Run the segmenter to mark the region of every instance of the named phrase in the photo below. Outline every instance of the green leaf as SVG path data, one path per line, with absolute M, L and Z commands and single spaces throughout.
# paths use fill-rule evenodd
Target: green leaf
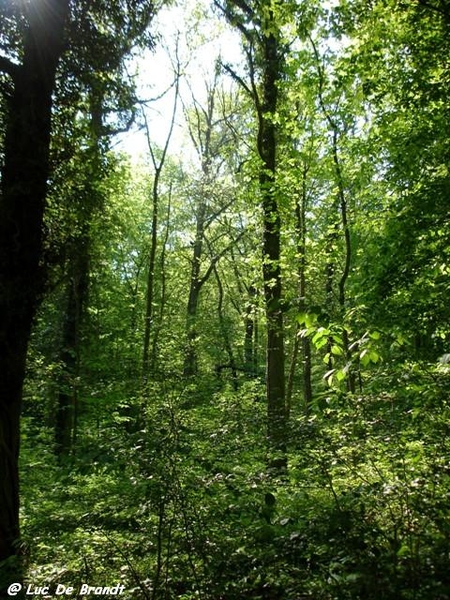
M 361 364 L 365 367 L 369 365 L 371 361 L 368 349 L 366 348 L 360 353 L 359 357 Z
M 336 378 L 339 382 L 343 381 L 346 377 L 346 372 L 343 370 L 341 369 L 336 371 Z
M 325 339 L 325 344 L 330 333 L 329 329 L 328 329 L 324 327 L 320 327 L 317 331 L 315 335 L 313 336 L 312 341 L 316 346 L 319 341 L 320 342 Z
M 343 348 L 335 344 L 334 344 L 331 349 L 331 353 L 334 355 L 338 356 L 342 356 L 344 354 L 343 349 Z
M 371 350 L 369 354 L 370 361 L 376 364 L 377 363 L 380 361 L 380 355 L 375 350 Z

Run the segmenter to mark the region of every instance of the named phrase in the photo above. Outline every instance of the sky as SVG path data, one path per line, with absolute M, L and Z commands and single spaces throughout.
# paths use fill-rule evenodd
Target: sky
M 145 51 L 140 58 L 135 58 L 129 68 L 138 74 L 138 94 L 141 99 L 148 100 L 145 110 L 152 143 L 161 146 L 165 144 L 170 126 L 174 97 L 174 66 L 177 45 L 183 75 L 180 82 L 180 94 L 174 128 L 170 144 L 169 151 L 193 151 L 189 146 L 183 116 L 183 104 L 188 105 L 192 100 L 192 95 L 201 103 L 205 98 L 205 83 L 212 80 L 214 71 L 215 59 L 220 56 L 224 62 L 235 64 L 242 61 L 239 36 L 237 32 L 231 30 L 223 20 L 211 14 L 210 2 L 205 0 L 190 0 L 182 2 L 182 6 L 167 6 L 160 10 L 153 23 L 153 31 L 156 38 L 156 48 L 152 51 Z M 134 159 L 140 160 L 148 151 L 147 141 L 144 131 L 138 131 L 136 127 L 128 132 L 119 136 L 115 147 L 129 154 Z

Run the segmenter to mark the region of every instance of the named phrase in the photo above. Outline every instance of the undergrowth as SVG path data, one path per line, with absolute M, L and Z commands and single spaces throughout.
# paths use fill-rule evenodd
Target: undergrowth
M 380 373 L 364 394 L 354 396 L 331 390 L 320 409 L 307 416 L 299 413 L 292 417 L 289 435 L 289 471 L 283 476 L 268 475 L 266 467 L 265 408 L 261 387 L 257 382 L 244 383 L 237 392 L 228 387 L 207 396 L 194 386 L 187 390 L 153 389 L 143 402 L 139 428 L 131 427 L 115 405 L 95 427 L 88 415 L 81 419 L 76 453 L 61 465 L 54 458 L 50 431 L 38 426 L 31 416 L 25 419 L 22 458 L 22 524 L 29 581 L 36 585 L 124 585 L 123 599 L 285 600 L 373 600 L 444 600 L 450 598 L 449 558 L 450 554 L 450 497 L 448 373 L 407 364 L 398 375 Z

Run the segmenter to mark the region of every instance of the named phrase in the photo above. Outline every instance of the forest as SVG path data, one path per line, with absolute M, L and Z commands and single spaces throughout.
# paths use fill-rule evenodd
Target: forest
M 450 600 L 450 5 L 440 0 L 0 0 L 0 599 L 119 596 L 128 600 Z

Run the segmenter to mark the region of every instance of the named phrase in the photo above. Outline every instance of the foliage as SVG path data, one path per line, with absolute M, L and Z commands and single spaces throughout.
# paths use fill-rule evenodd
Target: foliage
M 352 398 L 330 391 L 325 408 L 310 417 L 298 415 L 292 423 L 290 476 L 276 481 L 264 472 L 265 448 L 259 433 L 265 419 L 261 385 L 252 382 L 242 387 L 238 395 L 230 389 L 213 394 L 210 404 L 186 408 L 186 396 L 193 390 L 155 385 L 145 409 L 144 429 L 131 435 L 125 432 L 118 401 L 93 431 L 85 416 L 84 444 L 68 470 L 59 471 L 48 449 L 48 436 L 32 418 L 26 420 L 23 460 L 24 491 L 23 512 L 28 542 L 29 578 L 36 582 L 78 583 L 104 580 L 125 583 L 127 598 L 237 598 L 394 598 L 401 591 L 403 598 L 444 598 L 450 592 L 446 559 L 450 546 L 448 515 L 449 475 L 447 467 L 448 373 L 440 367 L 410 363 L 402 366 L 397 375 L 382 372 L 371 382 L 372 392 Z
M 448 10 L 445 3 L 344 0 L 335 3 L 213 2 L 218 15 L 195 9 L 213 30 L 223 13 L 242 39 L 241 62 L 214 56 L 213 75 L 204 90 L 179 80 L 185 135 L 182 142 L 159 149 L 147 131 L 154 156 L 137 162 L 109 149 L 112 134 L 130 124 L 136 112 L 134 82 L 126 74 L 125 56 L 134 42 L 150 47 L 148 3 L 120 2 L 106 12 L 104 2 L 72 3 L 71 47 L 59 69 L 52 142 L 52 173 L 45 215 L 48 286 L 30 341 L 23 407 L 21 450 L 21 514 L 27 583 L 34 585 L 124 585 L 124 599 L 395 600 L 450 599 L 449 444 L 449 276 Z M 275 469 L 271 453 L 266 348 L 283 327 L 285 368 L 276 373 L 286 384 L 286 410 L 277 434 L 288 468 Z M 88 248 L 88 293 L 79 307 L 76 344 L 61 353 L 74 261 L 82 256 L 83 240 Z M 55 415 L 61 394 L 74 393 L 76 420 L 68 453 L 55 456 Z M 152 306 L 146 313 L 146 284 L 151 240 L 155 241 Z M 262 256 L 263 232 L 276 228 L 280 253 Z M 141 369 L 146 314 L 152 314 L 149 369 Z M 5 13 L 10 29 L 10 56 L 15 57 L 21 26 Z M 164 155 L 158 177 L 157 217 L 151 193 L 159 158 Z M 275 43 L 278 73 L 270 73 L 269 43 Z M 271 314 L 277 314 L 277 327 L 268 327 Z M 98 53 L 85 41 L 98 40 Z M 269 111 L 270 92 L 277 96 Z

